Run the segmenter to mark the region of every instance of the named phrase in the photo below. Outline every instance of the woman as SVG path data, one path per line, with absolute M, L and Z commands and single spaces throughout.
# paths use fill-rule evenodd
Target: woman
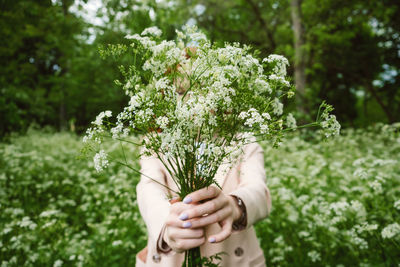
M 175 198 L 170 202 L 166 197 L 172 193 L 158 183 L 165 185 L 173 190 L 177 189 L 175 184 L 163 165 L 157 158 L 153 157 L 142 158 L 140 162 L 143 175 L 137 187 L 137 199 L 139 208 L 148 230 L 148 246 L 136 256 L 136 266 L 156 266 L 171 267 L 181 266 L 184 258 L 184 251 L 191 248 L 200 246 L 201 256 L 210 256 L 220 252 L 224 252 L 220 266 L 265 266 L 265 260 L 253 227 L 254 223 L 266 217 L 270 213 L 271 207 L 270 194 L 265 182 L 265 176 L 263 150 L 256 142 L 245 146 L 243 155 L 229 171 L 227 165 L 221 165 L 215 177 L 222 190 L 215 186 L 208 187 L 189 194 L 183 201 Z M 152 177 L 155 181 L 146 177 Z
M 221 266 L 265 266 L 265 260 L 252 226 L 255 222 L 264 218 L 270 213 L 271 205 L 270 194 L 265 182 L 265 176 L 263 151 L 257 143 L 251 143 L 244 147 L 242 156 L 233 167 L 228 170 L 229 165 L 223 163 L 218 169 L 215 179 L 222 190 L 215 186 L 202 189 L 187 195 L 182 201 L 176 197 L 169 201 L 166 196 L 174 196 L 167 188 L 177 191 L 177 186 L 160 160 L 155 157 L 145 157 L 140 160 L 142 176 L 137 188 L 137 199 L 139 208 L 148 230 L 148 246 L 136 256 L 136 266 L 161 266 L 165 267 L 180 266 L 184 259 L 184 251 L 196 247 L 200 247 L 202 257 L 208 257 L 223 252 Z M 189 79 L 178 76 L 174 82 L 179 94 L 183 95 L 189 85 Z M 187 64 L 179 65 L 176 70 L 182 74 L 188 74 L 191 70 Z M 190 58 L 196 54 L 196 48 L 188 47 L 185 51 L 186 58 Z

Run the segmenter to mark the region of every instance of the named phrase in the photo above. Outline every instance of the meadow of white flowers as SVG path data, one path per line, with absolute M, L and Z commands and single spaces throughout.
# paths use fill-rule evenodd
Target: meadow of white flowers
M 305 133 L 289 136 L 278 149 L 271 148 L 267 143 L 263 143 L 268 184 L 271 190 L 273 209 L 270 217 L 258 223 L 256 229 L 269 266 L 399 266 L 400 257 L 400 125 L 381 125 L 361 130 L 344 130 L 341 136 L 325 141 Z M 8 143 L 0 143 L 0 239 L 0 266 L 133 266 L 135 255 L 146 243 L 146 232 L 135 201 L 135 188 L 139 175 L 111 161 L 108 169 L 101 173 L 97 173 L 91 160 L 76 159 L 81 147 L 81 137 L 65 133 L 48 133 L 31 131 L 28 135 L 14 138 Z M 138 167 L 138 150 L 126 148 L 125 152 L 131 165 Z M 121 156 L 117 145 L 105 147 L 106 152 L 115 157 Z
M 339 136 L 326 142 L 322 141 L 317 142 L 312 138 L 292 136 L 277 150 L 264 145 L 267 177 L 272 196 L 273 210 L 270 217 L 257 225 L 258 234 L 268 262 L 270 266 L 399 266 L 400 260 L 400 124 L 390 126 L 380 125 L 368 129 L 346 130 Z
M 145 227 L 141 220 L 136 201 L 135 187 L 139 177 L 122 166 L 111 163 L 108 169 L 100 174 L 93 168 L 93 162 L 76 158 L 82 145 L 81 137 L 65 133 L 51 134 L 39 132 L 32 132 L 26 136 L 13 139 L 11 144 L 0 144 L 0 206 L 0 266 L 133 266 L 136 252 L 143 248 L 146 243 Z M 134 160 L 138 157 L 138 151 L 130 151 L 127 147 L 125 151 Z M 109 146 L 111 153 L 117 149 Z M 132 162 L 133 166 L 137 164 L 136 160 Z

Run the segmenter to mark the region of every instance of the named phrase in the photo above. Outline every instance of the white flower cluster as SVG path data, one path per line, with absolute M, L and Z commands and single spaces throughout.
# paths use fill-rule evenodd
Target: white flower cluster
M 400 225 L 397 223 L 393 223 L 388 225 L 382 230 L 381 234 L 384 239 L 391 239 L 400 234 Z
M 104 118 L 109 118 L 112 116 L 112 112 L 110 111 L 103 111 L 97 116 L 95 121 L 92 122 L 93 127 L 87 129 L 86 134 L 83 138 L 83 142 L 85 143 L 89 141 L 89 140 L 93 140 L 98 143 L 101 143 L 102 138 L 98 135 L 104 132 L 103 122 Z
M 256 141 L 256 138 L 267 139 L 278 145 L 283 134 L 283 124 L 286 119 L 285 127 L 296 129 L 296 121 L 293 115 L 284 116 L 284 98 L 291 97 L 290 84 L 286 78 L 288 60 L 282 56 L 270 55 L 261 61 L 254 56 L 250 47 L 235 43 L 217 47 L 213 46 L 204 33 L 198 31 L 196 27 L 185 27 L 183 31 L 177 31 L 177 41 L 159 40 L 162 33 L 158 28 L 150 27 L 141 33 L 125 36 L 132 41 L 131 46 L 136 57 L 140 57 L 141 66 L 131 66 L 121 71 L 126 81 L 118 83 L 130 98 L 129 103 L 117 117 L 117 123 L 109 130 L 112 138 L 120 140 L 127 137 L 130 132 L 144 134 L 142 153 L 146 155 L 161 155 L 167 159 L 164 164 L 169 165 L 180 162 L 182 170 L 188 170 L 187 165 L 195 158 L 196 164 L 200 166 L 196 174 L 202 173 L 202 179 L 212 181 L 216 170 L 224 162 L 234 163 L 241 153 L 244 145 Z M 88 131 L 88 139 L 103 131 L 103 118 L 111 114 L 105 113 L 99 115 L 94 124 L 96 126 Z M 109 163 L 104 151 L 95 155 L 95 168 L 101 170 Z M 337 125 L 333 123 L 332 117 L 328 117 L 322 126 L 332 132 Z M 204 144 L 201 148 L 193 144 Z M 170 173 L 173 178 L 175 173 Z
M 273 236 L 270 240 L 280 240 L 279 244 L 275 244 L 268 249 L 270 261 L 277 265 L 296 264 L 295 257 L 300 254 L 305 255 L 302 265 L 337 266 L 341 263 L 345 265 L 359 265 L 359 258 L 346 257 L 346 261 L 335 256 L 345 249 L 349 249 L 362 256 L 365 266 L 374 266 L 389 261 L 385 258 L 377 258 L 373 251 L 383 250 L 387 255 L 397 255 L 400 233 L 398 189 L 400 185 L 400 164 L 397 156 L 400 146 L 396 141 L 400 133 L 385 135 L 378 127 L 372 129 L 344 130 L 340 137 L 318 143 L 306 141 L 295 134 L 283 140 L 282 149 L 276 150 L 264 142 L 264 152 L 268 157 L 267 161 L 269 171 L 267 179 L 270 190 L 275 192 L 272 199 L 278 220 L 265 220 L 256 228 L 263 233 L 268 233 Z M 295 251 L 287 253 L 283 252 L 285 247 L 292 247 Z M 397 264 L 394 258 L 390 263 Z
M 103 119 L 106 118 L 110 117 L 112 116 L 112 112 L 110 111 L 104 111 L 102 112 L 97 116 L 95 121 L 91 123 L 97 126 L 102 126 L 103 122 Z
M 138 34 L 133 34 L 135 35 L 126 35 L 125 38 L 131 40 L 136 40 L 140 42 L 145 48 L 149 48 L 155 45 L 157 43 L 150 38 L 152 37 L 142 36 Z
M 293 129 L 297 127 L 297 123 L 295 118 L 292 113 L 289 113 L 286 118 L 286 124 L 288 128 L 293 128 Z
M 313 251 L 309 251 L 307 254 L 308 258 L 309 256 L 312 262 L 316 262 L 321 260 L 321 256 L 320 253 L 314 250 Z
M 268 133 L 269 128 L 268 124 L 271 119 L 271 115 L 270 117 L 269 113 L 265 112 L 261 114 L 256 110 L 257 109 L 252 108 L 246 112 L 242 112 L 239 114 L 239 118 L 243 120 L 244 120 L 244 125 L 249 127 L 251 128 L 255 125 L 259 128 L 261 133 L 266 134 L 264 133 Z
M 95 169 L 99 172 L 101 171 L 109 165 L 109 162 L 107 158 L 107 153 L 103 150 L 101 150 L 97 153 L 96 153 L 93 159 Z
M 151 36 L 160 37 L 162 33 L 162 32 L 158 27 L 154 26 L 152 27 L 147 28 L 140 34 L 143 36 L 149 35 Z
M 280 115 L 283 113 L 283 104 L 279 101 L 278 97 L 277 99 L 276 97 L 272 103 L 273 111 L 274 114 L 279 116 Z
M 287 75 L 286 67 L 289 66 L 289 62 L 286 58 L 281 55 L 272 54 L 262 60 L 264 61 L 262 62 L 274 63 L 276 64 L 274 68 L 274 73 L 275 71 L 277 75 L 283 77 Z
M 323 118 L 323 121 L 321 122 L 321 126 L 326 137 L 335 136 L 340 134 L 341 125 L 339 123 L 336 119 L 336 116 L 334 115 L 329 115 L 321 118 Z
M 166 129 L 168 125 L 169 120 L 168 119 L 166 116 L 160 116 L 162 117 L 158 117 L 156 120 L 156 124 L 159 125 L 160 128 L 162 129 Z
M 398 200 L 394 203 L 394 207 L 399 210 L 400 210 L 400 200 Z
M 322 103 L 319 109 L 324 108 L 323 112 L 322 112 L 320 120 L 321 120 L 320 125 L 322 127 L 322 131 L 326 137 L 335 136 L 339 135 L 340 133 L 341 126 L 337 120 L 335 115 L 328 114 L 333 110 L 333 107 L 325 103 Z
M 265 79 L 261 78 L 257 78 L 254 83 L 254 86 L 261 92 L 265 92 L 265 91 L 271 94 L 272 93 L 272 89 L 271 86 Z

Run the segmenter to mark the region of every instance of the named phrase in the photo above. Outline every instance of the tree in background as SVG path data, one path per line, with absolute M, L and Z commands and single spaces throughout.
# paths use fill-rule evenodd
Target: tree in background
M 394 114 L 399 114 L 399 81 L 395 78 L 398 74 L 400 54 L 399 21 L 395 14 L 398 14 L 399 8 L 395 1 L 327 0 L 290 0 L 265 1 L 249 0 L 211 1 L 195 0 L 186 8 L 201 28 L 205 29 L 215 41 L 238 41 L 251 44 L 265 55 L 272 53 L 282 54 L 289 58 L 292 65 L 291 71 L 295 79 L 295 83 L 298 90 L 297 107 L 303 113 L 319 103 L 323 98 L 336 107 L 336 112 L 341 121 L 348 125 L 359 126 L 378 121 L 391 122 L 398 120 Z M 196 11 L 198 6 L 203 6 L 201 14 Z M 186 1 L 181 1 L 182 7 Z
M 67 87 L 70 82 L 68 74 L 72 59 L 76 53 L 79 42 L 77 34 L 82 34 L 83 22 L 67 11 L 72 2 L 66 0 L 54 3 L 50 1 L 39 0 L 41 1 L 8 1 L 2 4 L 0 16 L 1 47 L 0 56 L 2 63 L 0 70 L 0 86 L 1 94 L 0 101 L 1 117 L 0 133 L 26 128 L 29 123 L 34 121 L 40 124 L 49 124 L 64 128 L 66 123 L 66 108 L 65 98 L 68 93 Z
M 70 122 L 79 131 L 83 130 L 98 112 L 105 109 L 118 112 L 127 98 L 113 81 L 119 78 L 118 64 L 111 59 L 101 60 L 97 49 L 110 44 L 123 43 L 125 34 L 140 33 L 145 27 L 158 26 L 163 32 L 163 38 L 175 39 L 175 29 L 181 29 L 184 24 L 197 24 L 217 46 L 227 41 L 249 44 L 259 51 L 262 57 L 273 53 L 285 55 L 292 62 L 289 71 L 298 90 L 295 108 L 300 111 L 298 115 L 315 116 L 306 110 L 314 110 L 323 98 L 335 106 L 338 118 L 344 125 L 363 126 L 376 122 L 395 122 L 400 114 L 400 82 L 398 76 L 400 65 L 400 27 L 399 8 L 396 0 L 375 1 L 371 0 L 233 0 L 227 1 L 207 0 L 176 0 L 172 1 L 160 0 L 137 1 L 129 0 L 103 0 L 96 16 L 104 22 L 100 26 L 86 21 L 70 10 L 72 5 L 84 11 L 86 0 L 76 1 L 68 0 L 2 1 L 0 12 L 0 32 L 2 36 L 0 50 L 1 65 L 0 70 L 0 134 L 25 130 L 33 121 L 41 126 L 50 125 L 64 130 Z M 119 63 L 132 60 L 127 57 L 117 59 Z

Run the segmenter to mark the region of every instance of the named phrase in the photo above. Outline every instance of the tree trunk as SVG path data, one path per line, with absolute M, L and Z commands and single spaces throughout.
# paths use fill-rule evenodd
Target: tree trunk
M 382 109 L 386 116 L 388 121 L 388 123 L 394 123 L 395 121 L 389 108 L 385 105 L 383 101 L 379 96 L 371 83 L 366 83 L 365 86 L 367 89 L 375 99 Z
M 306 65 L 306 55 L 304 49 L 305 40 L 305 36 L 304 29 L 302 23 L 302 19 L 301 6 L 302 0 L 291 0 L 291 13 L 294 36 L 295 60 L 294 68 L 295 80 L 295 84 L 297 92 L 296 104 L 299 112 L 306 113 L 306 101 L 305 97 L 306 79 L 305 71 Z
M 60 91 L 61 96 L 60 98 L 59 115 L 59 130 L 61 131 L 65 131 L 67 127 L 66 116 L 65 98 L 65 93 L 64 88 L 61 88 L 61 93 Z M 60 85 L 63 87 L 64 87 L 64 84 Z
M 62 81 L 60 91 L 59 113 L 59 131 L 63 131 L 67 129 L 67 119 L 66 110 L 67 108 L 65 103 L 66 101 L 66 96 L 65 83 L 66 85 L 65 77 L 67 72 L 68 72 L 67 59 L 63 58 L 65 57 L 63 51 L 59 51 L 59 59 L 57 62 L 61 68 L 60 79 L 61 77 Z M 68 9 L 72 2 L 71 0 L 62 0 L 62 7 L 64 18 L 66 21 L 68 18 Z

